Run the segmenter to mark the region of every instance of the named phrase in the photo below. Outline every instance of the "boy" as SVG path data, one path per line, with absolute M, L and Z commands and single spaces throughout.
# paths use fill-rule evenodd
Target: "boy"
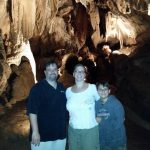
M 112 95 L 108 95 L 110 94 L 110 85 L 106 82 L 102 82 L 97 85 L 97 89 L 100 96 L 100 100 L 95 102 L 96 118 L 96 119 L 99 124 L 100 143 L 101 150 L 126 150 L 126 136 L 124 124 L 125 117 L 124 116 L 124 109 L 122 105 L 116 97 Z

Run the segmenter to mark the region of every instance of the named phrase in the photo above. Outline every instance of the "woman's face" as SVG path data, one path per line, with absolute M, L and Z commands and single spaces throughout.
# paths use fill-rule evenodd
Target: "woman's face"
M 82 66 L 77 66 L 74 71 L 73 75 L 76 81 L 81 82 L 79 81 L 84 81 L 86 76 L 86 72 L 84 67 Z

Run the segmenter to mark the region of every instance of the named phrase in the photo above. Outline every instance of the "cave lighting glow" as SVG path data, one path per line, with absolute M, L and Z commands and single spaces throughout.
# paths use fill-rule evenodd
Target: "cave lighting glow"
M 36 77 L 36 65 L 34 57 L 32 52 L 31 49 L 29 41 L 24 42 L 22 39 L 21 41 L 18 37 L 18 41 L 16 47 L 18 46 L 20 48 L 16 49 L 16 51 L 13 57 L 12 55 L 11 57 L 7 58 L 7 62 L 9 65 L 14 64 L 18 66 L 19 66 L 21 62 L 21 58 L 24 56 L 28 58 L 30 63 L 31 67 L 34 77 L 35 83 L 37 82 Z
M 131 38 L 135 40 L 135 36 L 136 36 L 132 26 L 131 27 L 130 23 L 125 20 L 121 18 L 118 17 L 120 16 L 115 16 L 111 18 L 111 20 L 113 23 L 113 25 L 114 27 L 109 28 L 107 32 L 106 39 L 106 40 L 110 37 L 116 37 L 120 42 L 120 47 L 123 48 L 123 40 L 126 38 Z M 108 26 L 112 26 L 110 25 L 112 24 L 108 25 Z
M 150 17 L 150 2 L 148 5 L 148 14 Z
M 36 65 L 34 57 L 32 52 L 31 49 L 29 41 L 25 42 L 24 41 L 22 47 L 23 51 L 23 56 L 26 56 L 29 60 L 31 67 L 34 77 L 35 83 L 37 82 L 36 77 Z
M 120 30 L 120 31 L 126 35 L 128 35 L 128 37 L 133 37 L 134 34 L 133 33 L 131 29 L 133 28 L 130 28 L 130 25 L 124 22 L 122 19 L 118 18 L 117 21 L 117 26 Z
M 13 124 L 10 129 L 14 134 L 25 136 L 28 136 L 29 132 L 30 127 L 29 129 L 30 125 L 29 122 L 27 118 L 23 118 L 22 120 L 16 120 L 16 124 Z
M 84 4 L 85 8 L 88 0 L 75 0 L 77 4 L 78 3 L 80 3 L 78 2 L 82 3 L 83 6 Z

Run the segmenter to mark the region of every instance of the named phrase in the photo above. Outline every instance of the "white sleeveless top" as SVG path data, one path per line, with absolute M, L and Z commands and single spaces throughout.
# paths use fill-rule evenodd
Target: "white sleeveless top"
M 67 88 L 66 92 L 67 102 L 66 106 L 68 111 L 69 111 L 69 115 L 70 117 L 69 122 L 70 126 L 74 128 L 75 129 L 89 129 L 99 124 L 96 122 L 95 115 L 95 102 L 97 99 L 98 101 L 100 97 L 99 96 L 95 85 L 93 84 L 89 84 L 87 89 L 85 91 L 77 93 L 74 93 L 71 89 L 71 87 Z

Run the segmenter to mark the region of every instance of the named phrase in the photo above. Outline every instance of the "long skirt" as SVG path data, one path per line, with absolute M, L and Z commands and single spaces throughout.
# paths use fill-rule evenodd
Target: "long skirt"
M 69 150 L 100 150 L 99 139 L 99 131 L 98 126 L 94 127 L 90 129 L 74 129 L 70 126 L 69 125 L 68 132 L 68 142 Z

